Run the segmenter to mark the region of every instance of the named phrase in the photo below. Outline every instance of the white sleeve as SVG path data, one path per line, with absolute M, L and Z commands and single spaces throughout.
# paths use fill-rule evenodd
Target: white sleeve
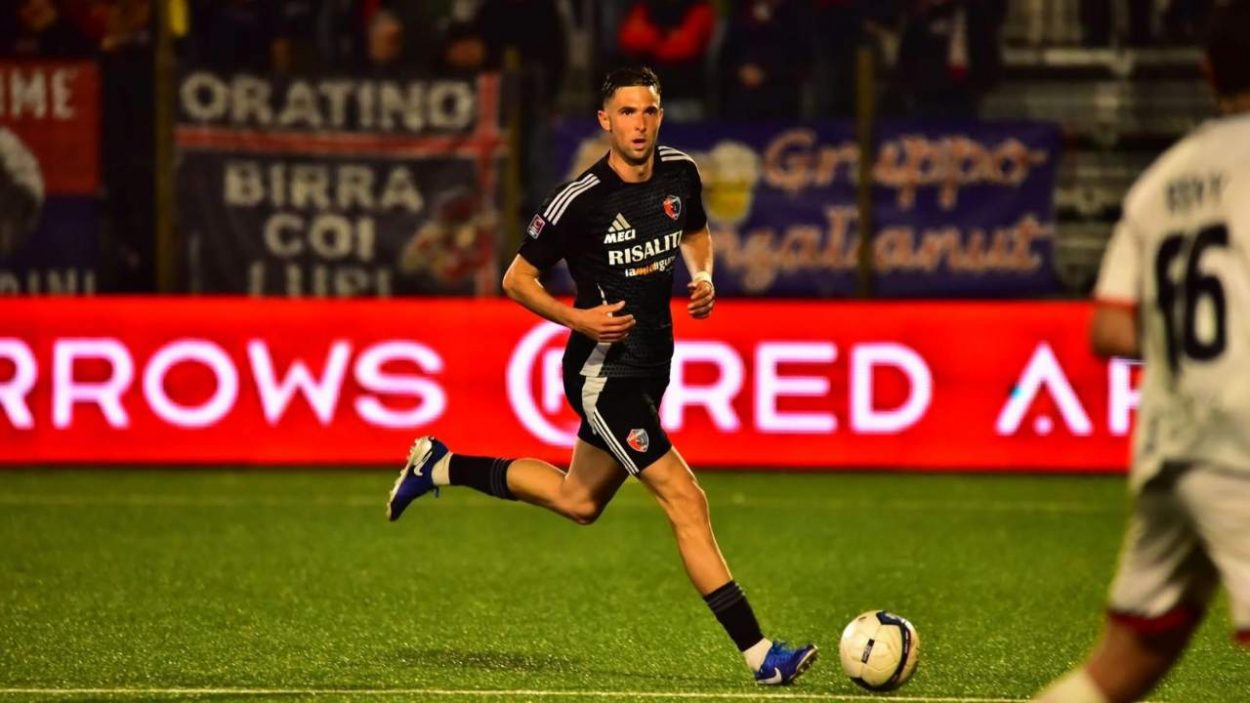
M 1137 230 L 1126 220 L 1121 220 L 1114 230 L 1104 255 L 1097 284 L 1094 293 L 1095 300 L 1102 303 L 1117 305 L 1136 305 L 1141 298 L 1144 258 L 1143 251 L 1144 243 Z

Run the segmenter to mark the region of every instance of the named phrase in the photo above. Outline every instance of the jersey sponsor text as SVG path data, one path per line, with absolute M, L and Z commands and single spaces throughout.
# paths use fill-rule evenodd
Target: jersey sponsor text
M 682 232 L 678 231 L 667 234 L 658 239 L 649 241 L 626 248 L 608 250 L 609 264 L 615 266 L 633 264 L 670 251 L 677 247 L 680 242 Z

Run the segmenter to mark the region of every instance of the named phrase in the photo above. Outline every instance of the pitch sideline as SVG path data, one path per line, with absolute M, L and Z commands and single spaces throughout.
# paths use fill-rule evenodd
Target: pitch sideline
M 663 700 L 670 699 L 693 700 L 765 700 L 851 702 L 884 700 L 879 696 L 824 693 L 694 692 L 600 691 L 517 689 L 437 689 L 433 688 L 383 689 L 341 689 L 319 688 L 268 689 L 260 688 L 0 688 L 0 696 L 184 696 L 189 697 L 234 695 L 248 697 L 335 696 L 385 697 L 390 696 L 427 696 L 481 698 L 514 698 L 523 700 L 537 698 L 582 698 Z M 1022 703 L 1028 699 L 1013 698 L 906 696 L 889 696 L 888 701 L 904 703 Z

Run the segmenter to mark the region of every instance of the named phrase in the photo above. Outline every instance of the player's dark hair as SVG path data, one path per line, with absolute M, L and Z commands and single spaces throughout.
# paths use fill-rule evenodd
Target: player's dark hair
M 608 73 L 600 90 L 601 105 L 606 104 L 619 88 L 640 86 L 647 87 L 653 87 L 658 95 L 662 95 L 661 85 L 658 77 L 653 70 L 645 66 L 619 68 Z
M 1250 0 L 1229 0 L 1218 4 L 1212 15 L 1206 43 L 1206 52 L 1211 71 L 1211 79 L 1218 97 L 1228 97 L 1250 91 Z

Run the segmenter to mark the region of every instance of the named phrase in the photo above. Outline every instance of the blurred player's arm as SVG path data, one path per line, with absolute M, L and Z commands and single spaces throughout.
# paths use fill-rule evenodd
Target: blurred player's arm
M 1095 310 L 1090 327 L 1090 342 L 1095 354 L 1106 357 L 1140 358 L 1140 332 L 1137 312 L 1140 295 L 1143 266 L 1142 241 L 1139 230 L 1126 216 L 1116 227 L 1108 244 L 1094 293 Z
M 624 301 L 601 305 L 591 309 L 580 309 L 557 300 L 541 285 L 539 269 L 522 256 L 517 255 L 505 274 L 502 284 L 504 291 L 509 297 L 537 315 L 582 334 L 597 342 L 617 342 L 627 337 L 636 322 L 633 315 L 614 316 L 624 305 Z
M 1090 342 L 1095 353 L 1101 356 L 1110 357 L 1140 358 L 1140 344 L 1136 309 L 1130 305 L 1099 300 L 1096 304 L 1090 330 Z
M 692 281 L 688 286 L 691 293 L 691 299 L 688 305 L 689 312 L 695 319 L 703 319 L 710 315 L 715 299 L 715 289 L 712 282 L 713 256 L 711 235 L 708 228 L 705 226 L 700 229 L 684 233 L 681 240 L 683 258 L 691 275 Z

